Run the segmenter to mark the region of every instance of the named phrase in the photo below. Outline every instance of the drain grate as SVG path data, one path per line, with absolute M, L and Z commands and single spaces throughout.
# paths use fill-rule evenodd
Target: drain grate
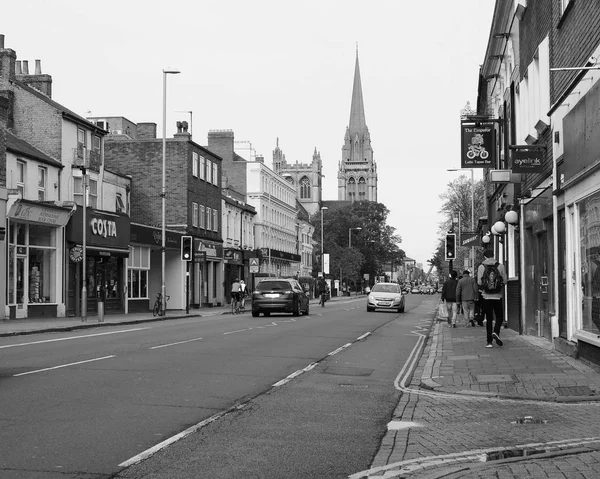
M 368 389 L 368 385 L 364 385 L 348 384 L 340 384 L 339 386 L 342 388 L 362 389 Z
M 544 419 L 535 419 L 534 417 L 530 416 L 525 416 L 523 417 L 518 417 L 515 421 L 511 421 L 511 424 L 547 424 L 548 421 Z
M 570 387 L 556 387 L 557 394 L 563 396 L 590 396 L 595 393 L 587 386 L 572 386 Z
M 545 449 L 522 448 L 524 449 L 515 449 L 500 451 L 495 452 L 486 454 L 485 462 L 494 461 L 510 458 L 529 456 L 537 454 L 541 454 L 549 452 Z

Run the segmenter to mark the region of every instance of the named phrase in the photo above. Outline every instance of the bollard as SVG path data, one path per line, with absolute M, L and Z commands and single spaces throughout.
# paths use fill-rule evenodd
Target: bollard
M 104 322 L 104 309 L 105 289 L 101 286 L 99 297 L 98 295 L 97 304 L 97 308 L 98 322 Z

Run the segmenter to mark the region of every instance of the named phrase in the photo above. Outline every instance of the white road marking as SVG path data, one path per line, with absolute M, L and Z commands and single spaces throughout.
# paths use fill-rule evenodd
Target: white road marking
M 357 338 L 357 341 L 359 341 L 365 338 L 371 334 L 371 332 L 368 332 L 364 334 Z
M 245 331 L 248 331 L 254 328 L 248 328 L 246 329 L 238 330 L 222 333 L 225 335 L 232 334 Z
M 122 333 L 137 331 L 148 329 L 153 329 L 150 327 L 143 327 L 139 328 L 136 328 L 125 330 L 114 331 L 92 334 L 76 336 L 72 337 L 58 338 L 31 342 L 15 344 L 7 345 L 0 346 L 0 349 L 4 349 L 14 347 L 33 345 L 60 341 L 64 341 L 78 339 L 88 338 L 106 335 Z
M 156 346 L 150 348 L 151 350 L 176 345 L 183 344 L 200 340 L 202 340 L 201 336 L 200 338 L 196 338 L 188 340 L 177 342 L 167 344 Z
M 346 348 L 352 345 L 350 344 L 352 343 L 348 343 L 329 353 L 327 356 L 331 356 L 336 354 L 340 352 Z
M 160 450 L 195 432 L 205 426 L 235 411 L 243 408 L 248 403 L 243 403 L 238 405 L 234 406 L 227 410 L 216 414 L 185 430 L 177 434 L 131 458 L 119 464 L 118 467 L 127 467 L 142 461 L 142 460 L 146 459 Z
M 15 377 L 42 372 L 57 369 L 77 365 L 107 359 L 115 357 L 115 355 L 112 355 L 104 357 L 81 361 L 47 368 L 20 373 L 13 375 Z

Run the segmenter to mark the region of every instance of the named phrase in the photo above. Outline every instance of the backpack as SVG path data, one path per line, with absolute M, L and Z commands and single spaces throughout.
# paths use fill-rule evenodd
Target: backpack
M 503 284 L 503 280 L 502 276 L 499 271 L 498 267 L 499 263 L 497 262 L 492 265 L 484 265 L 485 269 L 482 276 L 481 284 L 481 288 L 484 292 L 493 294 L 501 292 Z

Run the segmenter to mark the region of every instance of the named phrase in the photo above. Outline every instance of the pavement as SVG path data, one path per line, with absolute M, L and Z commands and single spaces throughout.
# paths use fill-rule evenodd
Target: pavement
M 417 365 L 405 384 L 396 385 L 403 393 L 388 425 L 388 429 L 369 470 L 350 475 L 350 479 L 369 478 L 425 478 L 429 479 L 522 478 L 600 478 L 600 367 L 565 355 L 553 349 L 552 343 L 542 338 L 520 335 L 513 330 L 502 328 L 500 335 L 503 345 L 486 348 L 486 327 L 471 327 L 461 321 L 455 329 L 432 313 L 433 321 L 426 326 L 426 340 Z
M 389 426 L 369 470 L 353 474 L 351 478 L 423 477 L 428 479 L 451 478 L 522 478 L 526 477 L 563 478 L 600 478 L 600 416 L 598 408 L 584 411 L 578 408 L 593 405 L 600 407 L 600 368 L 554 350 L 551 343 L 543 338 L 521 335 L 510 329 L 501 329 L 502 347 L 485 348 L 486 338 L 485 327 L 470 327 L 462 322 L 455 328 L 436 318 L 432 307 L 432 318 L 424 328 L 425 340 L 405 386 L 399 386 L 403 393 L 389 424 L 413 418 L 428 416 L 435 426 L 437 420 L 440 430 L 430 438 L 419 439 L 418 444 L 409 440 L 414 426 L 394 428 Z M 451 424 L 442 408 L 454 398 L 468 398 L 482 403 L 482 410 L 492 403 L 498 412 L 504 407 L 515 414 L 510 424 L 540 426 L 546 424 L 539 416 L 518 415 L 525 405 L 537 411 L 551 410 L 550 405 L 566 408 L 560 414 L 579 414 L 571 418 L 576 433 L 565 427 L 559 432 L 548 429 L 548 441 L 528 443 L 513 447 L 495 445 L 483 447 L 481 438 L 489 436 L 489 430 L 477 440 L 479 446 L 462 453 L 456 447 L 445 450 L 425 445 L 427 441 L 439 441 L 443 433 L 444 421 Z M 0 337 L 73 330 L 227 314 L 232 314 L 229 305 L 192 310 L 187 314 L 183 311 L 168 311 L 166 317 L 153 317 L 151 312 L 145 313 L 106 315 L 101 323 L 96 316 L 88 316 L 86 323 L 79 318 L 50 318 L 7 320 L 0 321 Z M 456 435 L 460 424 L 454 424 L 449 436 Z M 434 407 L 443 416 L 432 419 Z M 313 298 L 311 305 L 317 306 L 318 300 Z M 330 300 L 337 301 L 347 299 L 337 297 Z M 560 434 L 572 439 L 560 439 Z

